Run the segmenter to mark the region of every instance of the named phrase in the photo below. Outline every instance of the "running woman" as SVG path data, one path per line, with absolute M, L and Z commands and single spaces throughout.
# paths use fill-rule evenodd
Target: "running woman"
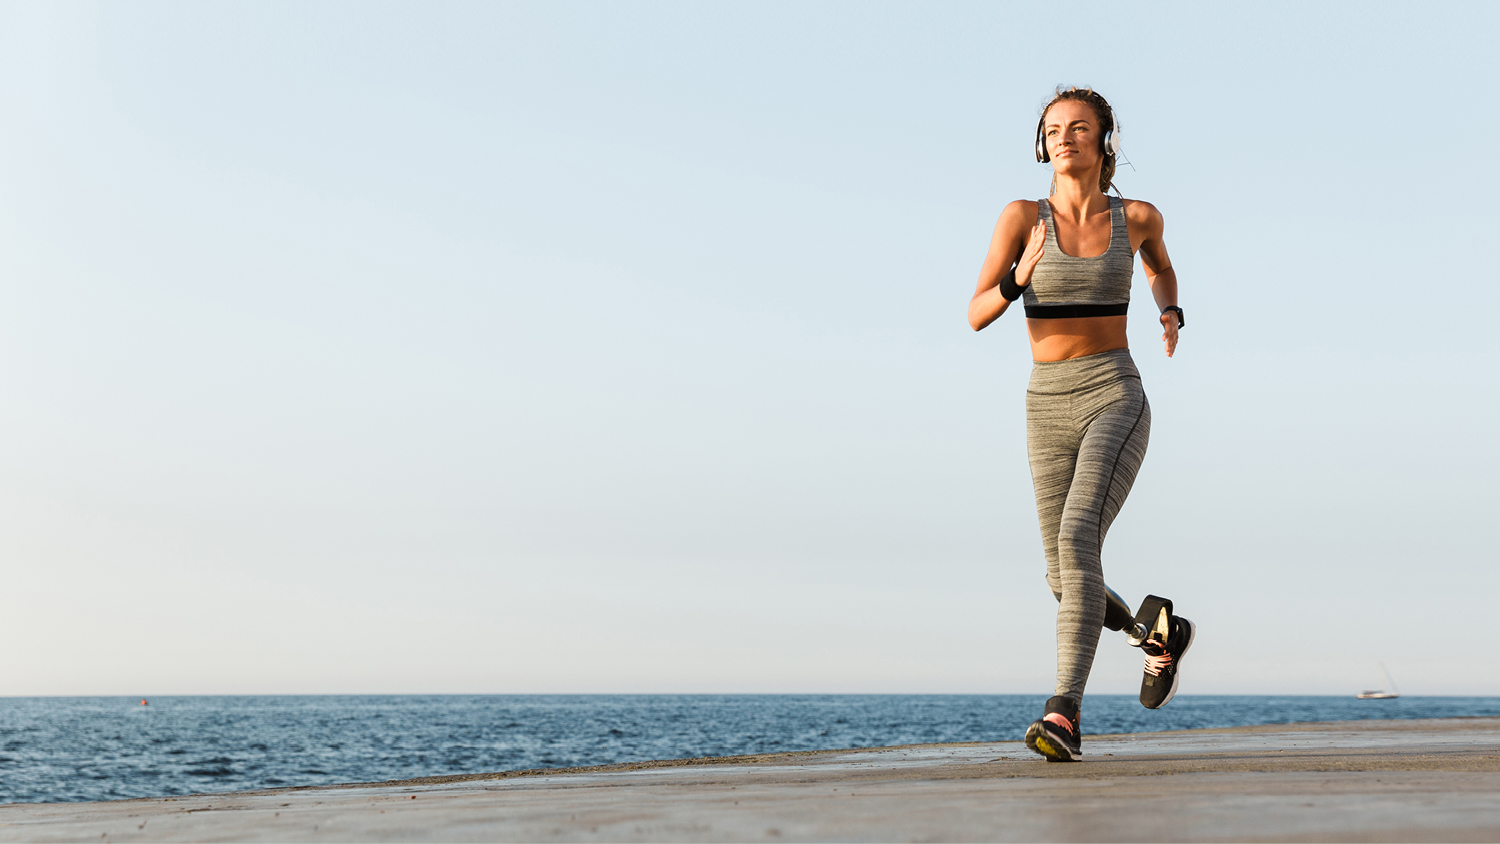
M 1091 89 L 1060 88 L 1043 109 L 1036 136 L 1036 160 L 1053 164 L 1053 189 L 1049 199 L 1012 201 L 1001 214 L 968 311 L 969 324 L 977 332 L 1001 317 L 1016 299 L 1023 299 L 1034 366 L 1026 395 L 1027 440 L 1050 589 L 1057 600 L 1057 682 L 1042 716 L 1026 732 L 1027 747 L 1053 761 L 1081 760 L 1080 705 L 1102 627 L 1126 629 L 1129 609 L 1105 585 L 1099 553 L 1108 530 L 1130 490 L 1146 452 L 1150 425 L 1150 408 L 1128 349 L 1126 326 L 1134 257 L 1139 252 L 1160 318 L 1166 355 L 1173 356 L 1185 319 L 1177 302 L 1178 282 L 1163 241 L 1163 217 L 1151 203 L 1108 196 L 1119 148 L 1119 131 L 1107 100 Z M 1140 647 L 1147 653 L 1140 701 L 1149 708 L 1161 707 L 1177 692 L 1179 665 L 1195 634 L 1193 623 L 1166 610 Z

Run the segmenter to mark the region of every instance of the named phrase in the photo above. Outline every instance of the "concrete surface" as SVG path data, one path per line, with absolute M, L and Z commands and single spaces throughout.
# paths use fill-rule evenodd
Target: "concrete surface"
M 478 775 L 383 783 L 79 804 L 0 805 L 0 841 L 1389 841 L 1500 841 L 1500 718 L 1287 725 L 1084 738 L 1087 762 L 1048 765 L 1016 742 L 932 745 L 628 765 L 578 770 Z

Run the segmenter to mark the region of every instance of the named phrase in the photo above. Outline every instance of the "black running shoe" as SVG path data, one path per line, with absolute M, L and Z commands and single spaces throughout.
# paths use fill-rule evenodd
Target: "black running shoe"
M 1187 619 L 1173 615 L 1170 622 L 1170 634 L 1163 640 L 1159 633 L 1154 633 L 1140 646 L 1146 655 L 1143 680 L 1140 693 L 1140 701 L 1146 708 L 1155 709 L 1162 707 L 1172 699 L 1178 689 L 1181 660 L 1192 644 L 1196 633 L 1195 625 Z
M 1029 749 L 1043 756 L 1050 762 L 1069 762 L 1082 760 L 1079 704 L 1068 697 L 1054 696 L 1047 701 L 1043 718 L 1032 723 L 1026 732 L 1025 741 Z

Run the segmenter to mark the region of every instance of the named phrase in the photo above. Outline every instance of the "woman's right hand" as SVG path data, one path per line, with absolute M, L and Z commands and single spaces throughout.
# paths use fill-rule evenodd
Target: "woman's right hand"
M 1015 281 L 1018 286 L 1023 288 L 1029 285 L 1035 267 L 1043 255 L 1046 233 L 1045 222 L 1039 219 L 1037 223 L 1031 230 L 1030 238 L 1015 268 Z
M 1000 282 L 1009 274 L 1020 287 L 1029 286 L 1035 266 L 1042 256 L 1047 230 L 1040 222 L 1038 203 L 1026 200 L 1016 200 L 1007 204 L 996 224 L 968 311 L 969 326 L 976 331 L 983 329 L 1004 313 L 1013 300 L 1006 299 Z

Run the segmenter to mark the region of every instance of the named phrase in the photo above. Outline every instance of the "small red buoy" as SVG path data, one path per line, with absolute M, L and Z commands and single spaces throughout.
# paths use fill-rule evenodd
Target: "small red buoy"
M 140 702 L 140 706 L 145 706 L 149 705 L 147 700 L 143 698 Z

